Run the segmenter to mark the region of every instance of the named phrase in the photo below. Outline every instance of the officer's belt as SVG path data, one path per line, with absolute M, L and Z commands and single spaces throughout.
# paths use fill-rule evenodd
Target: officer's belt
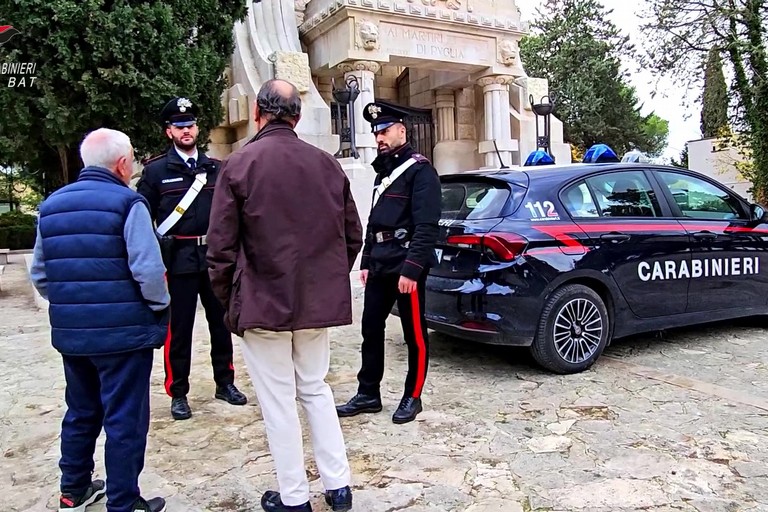
M 190 236 L 172 235 L 171 238 L 183 241 L 188 242 L 195 241 L 197 246 L 207 245 L 207 235 L 197 236 Z
M 407 240 L 408 235 L 408 231 L 404 229 L 399 229 L 395 231 L 386 231 L 376 232 L 374 235 L 374 239 L 376 243 L 381 243 L 393 240 L 403 241 Z

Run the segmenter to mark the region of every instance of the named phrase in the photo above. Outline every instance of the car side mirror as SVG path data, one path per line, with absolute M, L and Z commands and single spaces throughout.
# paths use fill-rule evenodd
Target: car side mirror
M 750 217 L 752 221 L 760 222 L 766 220 L 766 211 L 761 205 L 755 204 L 750 204 Z

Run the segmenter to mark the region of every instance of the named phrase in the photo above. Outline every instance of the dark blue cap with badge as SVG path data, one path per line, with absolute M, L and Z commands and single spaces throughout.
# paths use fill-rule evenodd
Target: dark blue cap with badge
M 391 126 L 396 123 L 403 123 L 409 113 L 393 104 L 379 101 L 370 103 L 365 106 L 363 110 L 363 116 L 365 120 L 371 124 L 371 130 L 374 134 L 383 130 Z
M 178 127 L 185 127 L 194 125 L 197 121 L 198 108 L 188 98 L 180 97 L 175 97 L 168 102 L 163 108 L 160 115 L 161 123 L 166 126 L 171 125 Z

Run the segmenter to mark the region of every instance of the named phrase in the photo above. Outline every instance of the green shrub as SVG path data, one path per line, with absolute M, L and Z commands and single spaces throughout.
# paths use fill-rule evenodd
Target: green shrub
M 36 225 L 37 217 L 33 215 L 12 211 L 0 215 L 0 248 L 5 248 L 13 250 L 24 249 L 33 249 L 36 236 Z
M 0 214 L 0 227 L 17 226 L 15 225 L 28 226 L 35 226 L 38 218 L 34 215 L 28 214 L 14 210 L 6 213 Z

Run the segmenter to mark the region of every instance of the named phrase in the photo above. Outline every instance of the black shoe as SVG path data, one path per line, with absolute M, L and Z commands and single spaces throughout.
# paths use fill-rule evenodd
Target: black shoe
M 283 504 L 281 500 L 280 493 L 275 491 L 268 491 L 262 496 L 261 503 L 262 509 L 267 512 L 312 512 L 312 508 L 309 501 L 304 504 L 296 506 L 288 506 Z
M 86 507 L 100 500 L 105 494 L 105 482 L 102 480 L 93 480 L 84 494 L 79 496 L 75 496 L 69 493 L 62 493 L 59 500 L 59 512 L 84 512 Z
M 147 501 L 140 497 L 132 506 L 131 511 L 134 512 L 165 512 L 166 508 L 166 503 L 164 499 L 159 497 L 151 499 Z
M 422 404 L 420 398 L 407 397 L 402 399 L 398 408 L 393 415 L 392 420 L 394 423 L 399 424 L 407 423 L 413 421 L 420 412 L 422 412 Z
M 172 415 L 175 420 L 182 420 L 189 419 L 192 415 L 191 409 L 188 404 L 186 397 L 172 398 L 171 411 Z
M 342 512 L 351 510 L 352 506 L 352 493 L 350 487 L 348 486 L 340 489 L 327 491 L 325 493 L 325 500 L 328 505 L 331 506 L 334 512 Z
M 234 384 L 227 384 L 223 386 L 217 386 L 214 398 L 224 400 L 233 405 L 244 405 L 248 402 L 246 396 L 238 390 Z
M 382 403 L 380 397 L 376 396 L 366 395 L 358 393 L 354 396 L 345 404 L 336 406 L 337 413 L 339 417 L 348 417 L 363 413 L 376 413 L 382 411 Z

